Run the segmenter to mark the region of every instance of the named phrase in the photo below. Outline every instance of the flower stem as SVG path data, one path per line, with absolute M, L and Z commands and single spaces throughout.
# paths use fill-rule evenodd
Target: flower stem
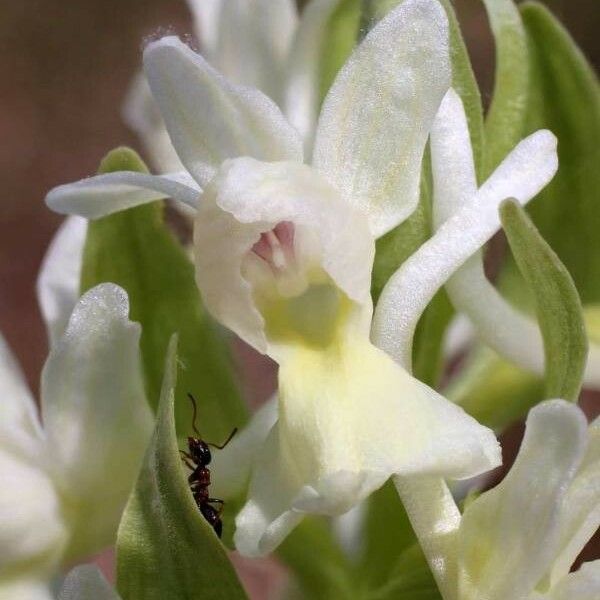
M 407 477 L 395 476 L 393 480 L 415 533 L 419 541 L 444 600 L 457 600 L 457 584 L 455 539 L 460 523 L 460 512 L 443 478 L 428 476 L 417 476 Z

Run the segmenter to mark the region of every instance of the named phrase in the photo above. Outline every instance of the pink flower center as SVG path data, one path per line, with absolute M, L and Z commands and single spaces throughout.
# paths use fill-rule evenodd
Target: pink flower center
M 295 262 L 294 245 L 294 240 L 295 232 L 293 223 L 288 221 L 284 221 L 277 224 L 272 230 L 262 233 L 260 239 L 252 246 L 252 251 L 269 265 L 275 273 L 281 272 Z

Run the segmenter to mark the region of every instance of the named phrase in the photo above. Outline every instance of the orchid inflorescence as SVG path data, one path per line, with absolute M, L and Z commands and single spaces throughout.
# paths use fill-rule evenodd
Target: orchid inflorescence
M 143 304 L 135 289 L 106 281 L 78 298 L 93 227 L 168 198 L 192 219 L 195 280 L 204 306 L 213 319 L 278 365 L 277 392 L 213 460 L 211 493 L 236 506 L 234 545 L 240 554 L 253 558 L 280 550 L 294 573 L 294 554 L 284 550 L 301 539 L 301 553 L 318 553 L 310 538 L 293 537 L 307 518 L 359 516 L 391 479 L 411 526 L 398 553 L 399 567 L 370 589 L 367 575 L 351 596 L 352 565 L 326 597 L 389 598 L 422 598 L 402 579 L 424 571 L 433 598 L 448 600 L 589 599 L 600 597 L 600 562 L 587 563 L 572 574 L 569 569 L 600 523 L 600 424 L 588 421 L 574 402 L 582 384 L 594 389 L 600 380 L 597 346 L 587 347 L 582 310 L 573 280 L 521 209 L 560 175 L 556 135 L 542 127 L 516 140 L 483 176 L 465 54 L 450 3 L 433 0 L 369 3 L 354 11 L 339 0 L 311 0 L 300 16 L 289 0 L 191 0 L 201 45 L 201 54 L 171 35 L 146 44 L 143 75 L 136 79 L 124 111 L 160 172 L 155 176 L 138 168 L 113 170 L 50 190 L 45 202 L 54 211 L 69 215 L 46 259 L 38 287 L 52 346 L 42 378 L 42 426 L 6 348 L 0 467 L 10 484 L 0 491 L 0 509 L 7 524 L 0 532 L 0 598 L 50 598 L 65 568 L 117 542 L 117 587 L 115 591 L 92 566 L 77 567 L 59 585 L 61 598 L 190 598 L 182 567 L 198 569 L 198 598 L 243 598 L 232 570 L 193 564 L 193 556 L 212 556 L 228 565 L 223 549 L 192 503 L 179 459 L 171 412 L 180 401 L 174 377 L 176 340 L 169 347 L 155 433 L 151 441 L 152 413 L 143 380 L 147 357 L 139 348 L 140 326 L 129 319 L 128 292 Z M 423 381 L 415 357 L 426 319 L 444 288 L 454 307 L 471 320 L 470 344 L 487 344 L 500 355 L 539 377 L 568 362 L 564 385 L 518 406 L 522 417 L 531 405 L 518 458 L 501 483 L 484 492 L 489 472 L 503 462 L 493 422 L 467 412 L 432 379 Z M 524 278 L 547 291 L 548 309 L 534 288 L 538 321 L 511 306 L 484 275 L 481 250 L 502 226 Z M 373 271 L 391 237 L 406 232 L 420 214 L 429 228 L 417 242 L 407 241 L 381 291 L 372 294 Z M 354 48 L 323 90 L 324 47 L 340 40 L 339 16 L 355 18 Z M 523 34 L 519 13 L 510 0 L 486 0 L 492 18 L 504 18 Z M 431 362 L 441 350 L 442 332 L 431 343 Z M 299 568 L 296 577 L 310 590 L 310 574 Z M 464 391 L 474 381 L 451 374 Z M 330 526 L 319 534 L 336 546 Z M 152 282 L 154 266 L 139 262 Z M 201 533 L 191 539 L 181 522 Z M 152 293 L 162 294 L 159 274 Z

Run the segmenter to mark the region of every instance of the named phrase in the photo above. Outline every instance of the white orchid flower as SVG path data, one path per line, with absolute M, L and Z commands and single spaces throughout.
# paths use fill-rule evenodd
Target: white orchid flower
M 446 288 L 453 305 L 471 320 L 475 335 L 499 354 L 527 369 L 542 375 L 544 371 L 544 346 L 538 323 L 512 306 L 487 279 L 484 273 L 482 253 L 478 251 L 447 281 Z M 459 99 L 454 95 L 448 95 L 441 107 L 432 134 L 432 158 L 435 178 L 433 212 L 434 226 L 438 228 L 464 205 L 478 191 L 472 150 L 468 138 L 469 134 L 465 114 Z M 600 389 L 600 346 L 591 340 L 584 378 L 584 386 Z M 524 200 L 521 192 L 514 197 L 520 201 Z
M 311 0 L 299 17 L 295 0 L 187 0 L 193 18 L 194 32 L 199 42 L 200 52 L 212 66 L 233 83 L 258 89 L 271 98 L 282 110 L 291 124 L 301 133 L 307 149 L 312 148 L 320 102 L 320 63 L 327 25 L 341 0 Z M 181 165 L 145 78 L 140 74 L 135 78 L 124 106 L 124 117 L 129 126 L 138 134 L 155 167 L 161 172 L 180 171 Z
M 59 594 L 59 600 L 120 600 L 120 596 L 112 587 L 98 568 L 94 565 L 89 564 L 85 564 L 74 568 L 70 571 L 65 580 Z
M 139 353 L 140 326 L 128 320 L 128 301 L 124 290 L 112 284 L 103 284 L 91 290 L 76 303 L 64 333 L 59 333 L 63 322 L 62 309 L 68 307 L 73 296 L 73 269 L 77 270 L 78 259 L 65 263 L 68 268 L 61 274 L 55 259 L 66 256 L 65 249 L 81 250 L 81 221 L 71 219 L 60 233 L 46 261 L 39 285 L 43 314 L 51 317 L 52 347 L 44 368 L 41 384 L 41 422 L 38 417 L 34 401 L 6 344 L 1 340 L 0 369 L 3 401 L 0 406 L 0 472 L 3 484 L 0 495 L 0 598 L 50 599 L 49 583 L 54 574 L 65 565 L 101 550 L 114 540 L 121 513 L 135 478 L 152 429 L 152 418 L 143 389 Z
M 584 413 L 576 406 L 561 400 L 544 402 L 529 412 L 524 439 L 514 465 L 501 483 L 469 504 L 463 516 L 456 542 L 458 554 L 458 599 L 463 600 L 478 599 L 495 600 L 592 600 L 600 597 L 600 561 L 584 564 L 576 573 L 569 572 L 578 555 L 600 525 L 600 418 L 588 428 Z
M 524 203 L 544 187 L 556 171 L 556 139 L 548 132 L 539 132 L 523 141 L 491 177 L 484 193 L 471 199 L 389 282 L 371 328 L 370 281 L 375 239 L 408 217 L 417 205 L 423 150 L 436 114 L 451 81 L 446 13 L 436 0 L 407 0 L 385 17 L 366 37 L 340 72 L 322 107 L 311 165 L 303 164 L 303 141 L 272 101 L 256 90 L 233 84 L 174 37 L 149 44 L 144 55 L 146 75 L 180 159 L 196 183 L 186 174 L 160 176 L 123 172 L 94 177 L 51 190 L 46 200 L 53 210 L 94 218 L 144 202 L 170 196 L 196 209 L 195 236 L 197 279 L 206 306 L 216 318 L 261 352 L 271 355 L 279 364 L 278 421 L 270 430 L 254 466 L 248 503 L 237 518 L 236 545 L 248 555 L 267 553 L 309 512 L 335 515 L 347 511 L 392 476 L 426 475 L 463 479 L 488 470 L 500 462 L 499 446 L 492 433 L 410 374 L 410 337 L 422 311 L 443 282 L 499 228 L 498 204 L 524 186 Z

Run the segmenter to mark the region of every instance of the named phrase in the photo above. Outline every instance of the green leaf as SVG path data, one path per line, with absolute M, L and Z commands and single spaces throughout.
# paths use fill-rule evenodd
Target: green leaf
M 417 543 L 407 549 L 397 560 L 391 574 L 386 582 L 378 589 L 367 594 L 364 600 L 443 600 L 420 547 Z
M 330 528 L 323 518 L 312 517 L 304 520 L 286 539 L 277 550 L 278 557 L 292 569 L 299 587 L 305 598 L 312 600 L 351 600 L 356 598 L 356 590 L 353 585 L 352 566 L 332 536 Z
M 117 538 L 117 588 L 124 600 L 228 600 L 245 599 L 246 595 L 222 546 L 212 528 L 200 513 L 190 492 L 180 457 L 174 422 L 174 391 L 176 383 L 176 355 L 177 343 L 175 335 L 168 348 L 164 379 L 158 411 L 156 428 L 137 483 L 124 513 Z
M 103 281 L 112 281 L 123 287 L 129 295 L 132 319 L 142 324 L 141 349 L 147 394 L 152 407 L 156 407 L 160 392 L 164 356 L 172 333 L 179 333 L 179 358 L 183 368 L 176 388 L 176 421 L 179 434 L 184 435 L 191 431 L 191 408 L 186 393 L 192 392 L 198 399 L 199 427 L 206 438 L 212 440 L 224 439 L 234 427 L 243 425 L 247 417 L 247 412 L 234 382 L 232 364 L 223 333 L 203 309 L 194 279 L 194 269 L 184 250 L 164 223 L 162 202 L 156 202 L 117 213 L 90 223 L 84 252 L 81 287 L 83 292 Z M 146 168 L 136 153 L 125 147 L 110 152 L 101 164 L 100 173 L 123 170 L 146 172 Z
M 486 178 L 521 139 L 524 125 L 528 98 L 529 67 L 527 41 L 521 17 L 513 0 L 483 0 L 487 11 L 495 41 L 496 61 L 494 93 L 485 124 L 485 165 L 484 174 Z
M 544 342 L 545 360 L 546 397 L 568 399 L 576 402 L 580 391 L 587 357 L 587 341 L 581 303 L 572 279 L 567 270 L 537 230 L 521 206 L 513 201 L 505 201 L 500 208 L 501 221 L 518 268 L 531 289 L 535 299 L 537 315 Z
M 540 378 L 515 366 L 511 363 L 503 359 L 487 347 L 480 346 L 472 350 L 465 365 L 444 391 L 444 396 L 460 406 L 469 414 L 481 423 L 499 432 L 504 430 L 513 423 L 525 417 L 529 409 L 544 399 L 544 383 Z
M 572 275 L 584 304 L 600 303 L 600 204 L 597 199 L 600 186 L 600 89 L 595 73 L 567 32 L 545 7 L 536 3 L 527 3 L 520 7 L 530 47 L 530 60 L 531 82 L 525 134 L 544 127 L 549 129 L 558 136 L 559 170 L 554 179 L 529 206 L 529 211 L 537 227 Z

